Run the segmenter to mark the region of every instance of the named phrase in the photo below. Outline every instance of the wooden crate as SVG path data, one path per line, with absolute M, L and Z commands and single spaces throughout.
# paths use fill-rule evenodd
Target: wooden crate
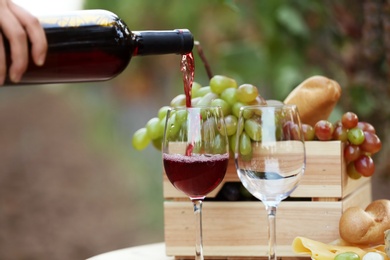
M 307 163 L 304 177 L 299 186 L 292 195 L 296 199 L 292 201 L 283 201 L 278 208 L 277 217 L 277 255 L 285 258 L 296 257 L 292 251 L 291 245 L 293 240 L 296 236 L 302 236 L 327 243 L 339 238 L 338 225 L 341 214 L 347 207 L 358 206 L 364 207 L 372 201 L 371 192 L 371 178 L 350 179 L 346 173 L 346 167 L 343 157 L 343 145 L 340 141 L 319 142 L 318 141 L 306 142 Z M 260 201 L 234 202 L 206 201 L 203 205 L 203 225 L 204 251 L 206 259 L 253 259 L 267 256 L 267 216 L 264 206 Z M 193 258 L 195 241 L 194 218 L 192 204 L 186 196 L 174 188 L 164 174 L 163 180 L 164 194 L 164 225 L 166 249 L 167 255 L 172 255 L 179 259 Z M 225 182 L 239 182 L 233 160 L 231 158 L 226 176 L 220 186 L 207 197 L 215 197 Z

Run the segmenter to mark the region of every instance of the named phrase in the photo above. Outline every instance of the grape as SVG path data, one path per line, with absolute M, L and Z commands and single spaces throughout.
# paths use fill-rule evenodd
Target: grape
M 375 134 L 376 132 L 375 128 L 369 123 L 367 122 L 358 122 L 357 127 L 361 129 L 366 132 L 370 132 Z
M 301 126 L 304 137 L 305 142 L 306 141 L 310 141 L 314 140 L 315 136 L 315 132 L 313 127 L 310 125 L 306 124 L 302 124 L 302 126 Z
M 250 139 L 248 135 L 244 132 L 243 132 L 240 137 L 239 146 L 239 150 L 240 154 L 245 156 L 246 155 L 250 155 L 252 152 L 252 148 Z
M 186 98 L 185 94 L 180 94 L 178 95 L 174 98 L 172 100 L 170 104 L 171 107 L 181 107 L 186 105 Z
M 365 131 L 364 134 L 364 140 L 360 147 L 362 150 L 371 154 L 375 154 L 376 153 L 380 150 L 382 146 L 381 141 L 378 136 L 374 133 Z
M 238 118 L 239 118 L 240 111 L 241 107 L 245 106 L 246 104 L 240 102 L 236 102 L 232 107 L 232 114 Z
M 178 110 L 177 112 L 176 110 L 176 115 L 175 119 L 179 125 L 180 125 L 186 121 L 187 119 L 187 111 L 185 110 Z
M 347 137 L 348 131 L 349 130 L 342 125 L 340 124 L 334 128 L 334 130 L 332 138 L 334 140 L 338 140 L 342 142 L 347 142 L 348 140 L 348 135 Z
M 259 124 L 255 121 L 251 119 L 249 119 L 245 121 L 244 129 L 248 136 L 254 141 L 261 141 L 262 137 L 262 128 L 260 124 Z
M 166 115 L 164 118 L 160 119 L 160 124 L 159 122 L 160 126 L 159 124 L 160 129 L 163 129 L 164 131 L 165 127 L 165 126 L 167 118 Z
M 357 127 L 350 129 L 349 130 L 347 134 L 347 137 L 349 142 L 355 145 L 359 145 L 363 143 L 365 138 L 363 130 Z
M 283 140 L 283 127 L 277 126 L 277 128 L 275 130 L 275 136 L 276 140 Z
M 382 254 L 382 251 L 381 253 L 379 252 L 368 252 L 363 256 L 363 260 L 383 260 L 385 259 Z M 389 249 L 388 247 L 386 248 L 385 246 L 385 252 L 387 252 L 387 257 L 389 253 L 388 251 Z M 387 240 L 385 236 L 385 241 Z
M 242 119 L 241 122 L 238 118 L 238 122 L 236 132 L 238 135 L 241 135 L 244 130 L 244 126 L 245 120 Z
M 225 122 L 227 135 L 230 136 L 235 134 L 237 130 L 237 126 L 238 122 L 237 118 L 233 115 L 229 115 L 224 118 Z
M 247 105 L 267 105 L 267 101 L 259 95 L 252 101 L 247 103 L 249 104 Z
M 214 93 L 210 93 L 212 92 L 205 94 L 199 101 L 197 104 L 197 107 L 206 106 L 210 106 L 212 101 L 218 97 L 218 95 Z
M 366 155 L 361 155 L 358 159 L 354 161 L 354 165 L 357 172 L 358 171 L 362 176 L 366 177 L 369 177 L 373 175 L 375 171 L 375 165 L 371 157 Z
M 214 154 L 224 154 L 229 151 L 227 149 L 226 137 L 222 137 L 221 135 L 217 134 L 214 139 L 213 143 L 212 148 Z
M 152 144 L 157 150 L 161 151 L 162 149 L 162 137 L 154 140 L 152 140 Z
M 201 128 L 203 138 L 206 143 L 210 143 L 216 134 L 215 131 L 215 123 L 213 119 L 211 118 L 209 118 L 204 121 L 203 120 L 203 125 L 202 130 Z
M 160 119 L 157 117 L 153 117 L 155 118 L 152 118 L 147 122 L 146 127 L 148 136 L 153 140 L 157 139 L 163 136 L 163 131 L 164 129 L 160 127 Z
M 191 90 L 191 97 L 195 97 L 193 96 L 198 94 L 196 93 L 202 88 L 201 84 L 197 83 L 198 82 L 193 82 Z
M 246 109 L 242 111 L 242 117 L 245 119 L 249 119 L 253 117 L 255 113 L 254 114 L 254 109 Z
M 351 129 L 357 126 L 358 122 L 359 122 L 358 117 L 355 113 L 351 112 L 347 112 L 342 115 L 341 122 L 344 127 L 348 129 Z
M 225 90 L 220 94 L 220 98 L 224 100 L 230 105 L 232 106 L 233 105 L 237 102 L 237 89 L 235 88 L 229 88 Z
M 170 139 L 174 139 L 178 136 L 177 135 L 179 132 L 181 124 L 180 124 L 179 120 L 176 120 L 176 114 L 172 114 L 169 119 L 167 123 L 167 134 Z
M 358 159 L 361 154 L 360 147 L 356 145 L 351 144 L 347 144 L 344 149 L 344 158 L 345 158 L 347 162 L 351 162 L 357 159 Z
M 358 173 L 355 167 L 354 162 L 350 162 L 347 166 L 347 173 L 349 177 L 356 180 L 361 178 L 362 176 L 359 172 Z
M 229 115 L 231 111 L 231 107 L 227 102 L 222 99 L 218 98 L 215 99 L 211 101 L 211 106 L 217 106 L 221 107 L 223 115 Z
M 230 88 L 237 88 L 237 83 L 234 79 L 224 76 L 220 75 L 216 75 L 212 77 L 210 81 L 210 87 L 213 92 L 217 94 L 221 94 L 225 89 Z
M 300 140 L 301 138 L 301 134 L 298 125 L 291 121 L 288 121 L 284 123 L 282 131 L 283 132 L 283 136 L 285 140 Z
M 360 260 L 360 256 L 357 254 L 353 252 L 343 252 L 345 253 L 341 253 L 335 256 L 334 260 Z
M 166 117 L 166 115 L 168 111 L 170 108 L 169 106 L 164 106 L 160 108 L 158 112 L 158 118 L 160 119 L 164 119 L 162 118 Z
M 342 124 L 341 120 L 339 120 L 335 122 L 334 125 L 335 128 L 339 126 L 342 126 Z
M 138 150 L 142 150 L 146 148 L 149 144 L 151 141 L 151 140 L 147 133 L 147 129 L 145 128 L 141 128 L 134 133 L 132 140 L 132 144 L 134 148 Z
M 212 92 L 210 87 L 208 86 L 204 86 L 206 87 L 203 87 L 192 93 L 192 98 L 201 97 L 205 96 L 207 93 L 211 93 Z
M 332 137 L 334 129 L 333 124 L 326 120 L 321 120 L 316 123 L 314 128 L 316 137 L 321 141 L 327 141 L 332 139 Z
M 196 107 L 201 99 L 203 97 L 195 97 L 197 98 L 192 98 L 191 101 L 191 105 L 192 107 Z
M 242 84 L 244 85 L 240 85 L 237 90 L 237 100 L 241 102 L 246 102 L 246 103 L 254 101 L 258 95 L 258 90 L 254 85 L 248 84 Z
M 228 126 L 227 122 L 226 124 L 226 119 L 222 118 L 220 118 L 217 123 L 217 129 L 220 135 L 225 136 L 229 136 L 227 131 L 229 126 L 229 130 L 231 131 L 233 127 L 230 125 Z M 224 123 L 225 125 L 225 127 L 221 127 L 223 126 Z M 236 130 L 234 129 L 233 129 L 234 131 Z

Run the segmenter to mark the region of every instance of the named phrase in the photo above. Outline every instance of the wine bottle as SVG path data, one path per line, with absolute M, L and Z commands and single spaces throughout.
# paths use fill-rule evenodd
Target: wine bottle
M 41 17 L 39 19 L 44 29 L 48 43 L 48 50 L 44 66 L 36 66 L 31 58 L 27 69 L 19 83 L 13 83 L 7 78 L 4 85 L 42 84 L 102 81 L 111 79 L 121 73 L 127 66 L 133 56 L 169 54 L 185 54 L 191 52 L 194 44 L 193 36 L 189 30 L 185 29 L 166 31 L 130 31 L 125 22 L 113 13 L 105 10 L 82 10 L 54 16 Z M 5 41 L 7 65 L 10 66 L 9 44 Z

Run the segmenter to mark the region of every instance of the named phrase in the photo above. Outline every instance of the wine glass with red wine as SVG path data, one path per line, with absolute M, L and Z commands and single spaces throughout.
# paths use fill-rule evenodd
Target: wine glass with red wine
M 195 259 L 199 260 L 203 260 L 202 229 L 202 203 L 207 194 L 214 190 L 221 182 L 225 175 L 227 169 L 229 157 L 228 142 L 223 114 L 220 107 L 184 107 L 182 108 L 171 108 L 167 113 L 162 149 L 163 164 L 166 175 L 175 188 L 186 194 L 193 203 L 194 213 L 196 217 L 195 226 L 196 234 Z
M 241 108 L 238 123 L 235 151 L 235 162 L 238 175 L 244 187 L 254 196 L 264 203 L 268 216 L 268 237 L 269 243 L 268 247 L 269 255 L 269 259 L 276 260 L 275 248 L 276 236 L 275 220 L 277 208 L 281 201 L 286 198 L 295 190 L 304 174 L 306 158 L 304 139 L 297 107 L 293 105 L 286 105 L 262 106 L 249 106 Z

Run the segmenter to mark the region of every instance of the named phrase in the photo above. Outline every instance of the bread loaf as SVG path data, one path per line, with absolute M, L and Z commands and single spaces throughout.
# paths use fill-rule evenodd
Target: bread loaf
M 368 205 L 366 209 L 364 210 L 359 207 L 350 207 L 343 213 L 340 219 L 339 226 L 340 237 L 344 240 L 352 244 L 361 245 L 373 245 L 384 244 L 384 235 L 386 230 L 390 229 L 390 200 L 377 200 Z
M 314 126 L 319 120 L 327 120 L 341 96 L 341 87 L 337 82 L 323 76 L 312 76 L 304 81 L 291 92 L 284 101 L 285 104 L 295 104 L 298 108 L 298 109 L 302 123 L 308 124 Z

